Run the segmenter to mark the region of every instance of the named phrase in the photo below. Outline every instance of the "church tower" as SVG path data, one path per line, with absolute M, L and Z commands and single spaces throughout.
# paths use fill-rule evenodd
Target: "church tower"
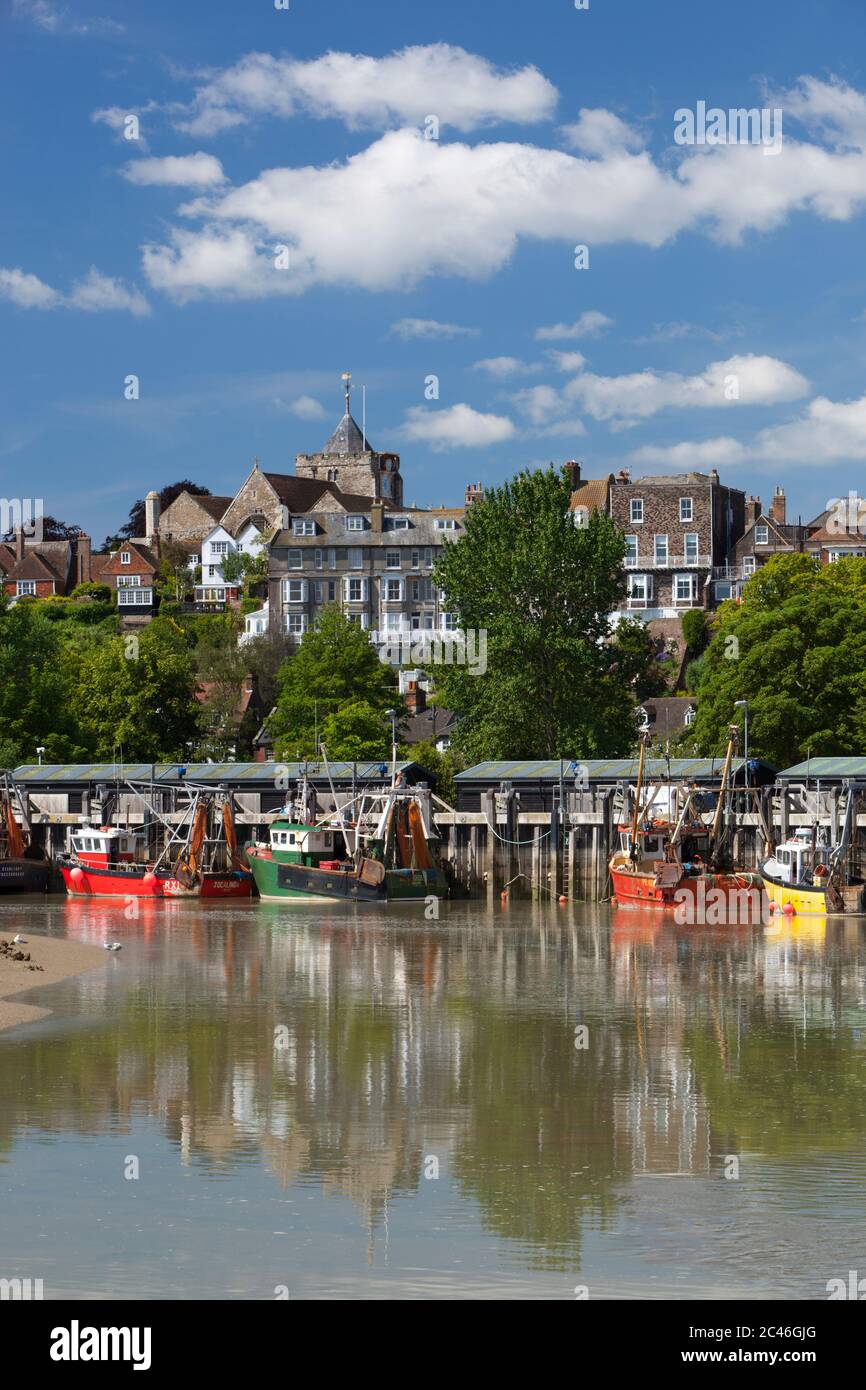
M 333 482 L 344 492 L 381 500 L 398 508 L 403 506 L 403 490 L 399 454 L 375 452 L 350 412 L 350 374 L 346 371 L 343 375 L 345 406 L 344 414 L 337 427 L 320 452 L 296 455 L 296 472 L 298 476 Z

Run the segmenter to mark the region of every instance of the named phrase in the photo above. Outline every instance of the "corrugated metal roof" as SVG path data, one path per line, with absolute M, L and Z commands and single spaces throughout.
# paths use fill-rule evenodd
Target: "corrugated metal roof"
M 157 783 L 191 783 L 248 782 L 252 784 L 275 783 L 276 778 L 298 780 L 305 766 L 309 778 L 326 781 L 328 774 L 323 762 L 310 760 L 306 763 L 278 761 L 192 764 L 106 763 L 43 765 L 23 765 L 15 769 L 14 777 L 20 783 L 79 782 L 150 781 L 152 776 Z M 391 770 L 390 760 L 378 761 L 365 761 L 355 764 L 355 776 L 361 780 L 390 780 Z M 349 762 L 332 762 L 328 765 L 334 781 L 352 781 L 353 764 Z M 397 772 L 421 766 L 413 761 L 397 761 Z M 180 766 L 186 768 L 182 780 L 178 775 Z M 385 766 L 384 776 L 379 769 Z
M 804 780 L 808 777 L 813 780 L 820 778 L 866 778 L 866 756 L 838 757 L 825 756 L 827 757 L 815 757 L 790 767 L 778 774 L 780 779 Z
M 637 777 L 638 761 L 637 757 L 629 759 L 611 759 L 492 761 L 482 762 L 456 776 L 458 782 L 481 781 L 516 781 L 525 780 L 558 781 L 561 776 L 566 779 L 574 778 L 578 767 L 585 768 L 588 781 L 612 782 Z M 655 779 L 669 775 L 675 780 L 699 780 L 720 776 L 724 762 L 724 756 L 713 758 L 674 758 L 670 759 L 648 758 L 645 762 L 645 777 Z M 743 767 L 743 759 L 732 759 L 732 771 L 736 773 Z

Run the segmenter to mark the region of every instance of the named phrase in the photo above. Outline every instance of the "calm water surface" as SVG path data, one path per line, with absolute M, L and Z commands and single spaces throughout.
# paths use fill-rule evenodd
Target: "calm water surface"
M 826 1298 L 826 1281 L 866 1266 L 866 922 L 786 923 L 777 930 L 683 928 L 638 914 L 585 906 L 443 904 L 440 922 L 425 922 L 422 909 L 251 905 L 229 908 L 143 903 L 138 921 L 126 921 L 122 906 L 55 899 L 0 904 L 0 932 L 124 942 L 96 971 L 23 997 L 54 1009 L 54 1016 L 0 1036 L 0 1276 L 43 1278 L 46 1297 L 269 1298 L 283 1285 L 292 1298 L 574 1298 L 577 1285 L 596 1298 Z

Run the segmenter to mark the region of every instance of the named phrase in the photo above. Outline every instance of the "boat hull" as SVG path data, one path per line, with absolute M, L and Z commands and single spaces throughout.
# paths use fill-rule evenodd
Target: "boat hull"
M 225 900 L 250 898 L 252 891 L 252 878 L 247 872 L 206 873 L 191 886 L 187 886 L 168 872 L 158 871 L 119 871 L 61 862 L 60 867 L 68 895 L 75 897 L 86 897 L 171 899 L 192 898 Z
M 401 901 L 424 901 L 430 897 L 443 898 L 447 896 L 447 882 L 437 869 L 408 871 L 386 870 L 381 884 L 367 883 L 354 873 L 277 860 L 267 855 L 255 855 L 250 852 L 248 856 L 259 897 L 267 901 L 328 899 L 334 901 L 374 902 Z
M 712 873 L 684 875 L 661 882 L 655 872 L 633 872 L 627 869 L 610 866 L 614 902 L 681 913 L 687 921 L 699 923 L 709 918 L 713 921 L 760 921 L 762 880 L 760 875 L 748 872 L 724 874 Z
M 822 916 L 834 911 L 833 907 L 829 904 L 826 890 L 822 888 L 813 888 L 779 883 L 765 875 L 763 879 L 764 887 L 770 901 L 783 911 L 788 910 L 791 914 Z
M 0 860 L 0 894 L 15 893 L 33 893 L 46 891 L 49 877 L 49 860 L 40 858 L 32 859 L 25 856 L 15 856 Z

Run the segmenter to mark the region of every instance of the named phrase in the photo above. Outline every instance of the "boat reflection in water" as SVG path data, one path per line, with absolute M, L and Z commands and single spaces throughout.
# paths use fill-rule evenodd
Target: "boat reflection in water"
M 62 931 L 80 940 L 123 942 L 103 968 L 43 991 L 52 1018 L 0 1036 L 0 1143 L 5 1153 L 4 1247 L 25 1268 L 40 1255 L 32 1204 L 51 1201 L 66 1235 L 52 1257 L 54 1285 L 97 1296 L 271 1297 L 279 1284 L 298 1296 L 570 1296 L 579 1282 L 600 1297 L 823 1297 L 825 1280 L 856 1265 L 866 1204 L 864 1051 L 866 980 L 864 923 L 856 919 L 736 929 L 681 927 L 667 914 L 575 906 L 442 904 L 437 922 L 395 905 L 133 903 L 134 921 L 111 900 L 49 900 L 44 904 L 11 903 L 2 909 L 5 932 Z M 110 1181 L 128 1153 L 141 1153 L 149 1237 L 130 1242 L 138 1185 Z

